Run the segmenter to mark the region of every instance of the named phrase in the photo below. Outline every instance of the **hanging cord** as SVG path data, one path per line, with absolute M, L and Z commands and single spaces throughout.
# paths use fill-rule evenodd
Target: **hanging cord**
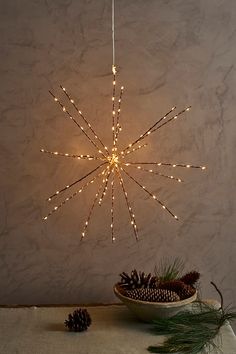
M 115 57 L 115 0 L 112 0 L 112 71 L 114 75 L 116 74 Z

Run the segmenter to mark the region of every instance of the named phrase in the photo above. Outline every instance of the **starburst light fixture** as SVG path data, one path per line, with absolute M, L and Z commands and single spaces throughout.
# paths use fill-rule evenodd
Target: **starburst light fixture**
M 122 129 L 120 122 L 122 97 L 125 89 L 122 85 L 118 98 L 116 92 L 117 72 L 115 62 L 114 13 L 114 0 L 112 0 L 112 41 L 113 45 L 112 84 L 112 147 L 108 148 L 100 138 L 64 86 L 60 87 L 65 96 L 76 112 L 76 118 L 71 113 L 65 105 L 50 91 L 49 91 L 54 100 L 59 106 L 67 118 L 71 120 L 82 132 L 94 147 L 96 151 L 96 155 L 82 155 L 65 153 L 43 149 L 39 150 L 43 153 L 58 157 L 66 157 L 81 160 L 97 160 L 99 163 L 96 167 L 83 176 L 53 193 L 47 200 L 50 202 L 59 195 L 65 192 L 86 179 L 86 182 L 61 202 L 54 206 L 48 214 L 42 218 L 46 221 L 50 215 L 56 212 L 70 200 L 84 191 L 87 187 L 95 182 L 98 182 L 98 188 L 83 228 L 81 239 L 85 237 L 94 209 L 96 205 L 101 205 L 109 187 L 111 190 L 111 238 L 113 243 L 115 241 L 114 222 L 114 206 L 115 200 L 114 193 L 117 180 L 119 184 L 126 203 L 128 213 L 135 237 L 138 241 L 138 230 L 133 210 L 128 195 L 123 176 L 129 179 L 140 188 L 174 219 L 179 219 L 159 197 L 150 191 L 137 179 L 132 174 L 130 170 L 134 169 L 172 180 L 181 183 L 181 179 L 171 175 L 164 174 L 150 168 L 153 167 L 168 166 L 172 168 L 177 168 L 198 169 L 205 170 L 206 166 L 200 166 L 189 164 L 156 161 L 146 162 L 134 162 L 127 160 L 130 154 L 134 153 L 147 146 L 146 140 L 152 134 L 164 126 L 172 122 L 189 111 L 191 107 L 189 106 L 174 115 L 176 107 L 172 107 L 167 113 L 160 118 L 148 129 L 135 140 L 122 149 L 119 146 L 119 135 Z M 81 125 L 81 122 L 86 125 Z

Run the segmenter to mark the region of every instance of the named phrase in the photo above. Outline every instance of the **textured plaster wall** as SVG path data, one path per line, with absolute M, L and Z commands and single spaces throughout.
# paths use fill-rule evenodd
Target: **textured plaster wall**
M 140 242 L 135 241 L 122 194 L 116 193 L 116 214 L 115 229 L 118 241 L 113 245 L 110 241 L 110 201 L 109 194 L 102 207 L 95 210 L 86 239 L 80 243 L 81 231 L 97 188 L 97 183 L 66 205 L 45 223 L 42 218 L 48 210 L 45 199 L 56 190 L 80 177 L 96 166 L 97 162 L 88 162 L 58 157 L 51 157 L 39 152 L 40 148 L 77 154 L 95 153 L 94 149 L 73 123 L 65 118 L 48 93 L 49 88 L 59 95 L 59 85 L 63 83 L 78 101 L 81 108 L 106 144 L 111 144 L 111 5 L 109 0 L 37 0 L 0 0 L 1 73 L 0 98 L 1 119 L 0 156 L 1 179 L 0 221 L 0 304 L 90 303 L 115 302 L 112 287 L 121 271 L 129 271 L 134 267 L 150 272 L 162 257 L 183 257 L 187 268 L 197 268 L 202 274 L 202 292 L 204 297 L 217 297 L 209 283 L 213 279 L 224 293 L 225 302 L 235 304 L 236 260 L 235 226 L 236 168 L 235 156 L 236 52 L 236 4 L 234 0 L 152 0 L 116 0 L 116 56 L 119 72 L 119 81 L 126 89 L 123 102 L 121 146 L 134 139 L 174 105 L 181 109 L 190 103 L 193 107 L 188 115 L 164 127 L 149 139 L 149 146 L 141 152 L 139 159 L 157 160 L 208 165 L 207 171 L 159 169 L 183 178 L 185 183 L 181 184 L 159 177 L 133 171 L 137 178 L 164 201 L 180 218 L 179 223 L 174 220 L 125 177 L 125 181 L 139 227 Z

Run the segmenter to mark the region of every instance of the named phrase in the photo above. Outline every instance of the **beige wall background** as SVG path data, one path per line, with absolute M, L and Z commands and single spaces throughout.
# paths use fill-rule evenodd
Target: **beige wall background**
M 71 121 L 67 121 L 47 91 L 52 90 L 59 96 L 61 83 L 69 90 L 106 144 L 111 145 L 111 97 L 112 87 L 111 64 L 111 2 L 107 0 L 50 0 L 10 0 L 0 1 L 1 75 L 1 110 L 0 165 L 1 173 L 0 226 L 0 304 L 110 303 L 115 301 L 112 288 L 121 271 L 129 271 L 135 268 L 151 272 L 163 257 L 182 257 L 188 269 L 198 269 L 202 275 L 201 285 L 203 297 L 218 298 L 209 281 L 215 281 L 224 294 L 225 304 L 235 304 L 236 261 L 235 220 L 236 175 L 235 148 L 235 117 L 236 5 L 234 0 L 148 0 L 116 0 L 116 59 L 119 71 L 118 85 L 124 84 L 125 90 L 121 120 L 123 129 L 120 146 L 124 146 L 138 136 L 174 105 L 180 110 L 190 103 L 193 108 L 189 114 L 161 129 L 148 140 L 148 147 L 138 155 L 143 159 L 207 165 L 207 171 L 158 169 L 160 172 L 173 173 L 185 181 L 181 184 L 156 176 L 134 171 L 134 175 L 172 209 L 180 218 L 179 223 L 174 220 L 125 177 L 125 181 L 138 224 L 140 240 L 136 242 L 133 235 L 123 197 L 120 191 L 116 193 L 115 228 L 117 240 L 113 245 L 110 240 L 110 200 L 109 193 L 101 208 L 96 208 L 85 241 L 80 242 L 81 231 L 97 188 L 95 184 L 62 208 L 45 223 L 41 219 L 49 209 L 45 199 L 56 190 L 82 176 L 95 167 L 97 163 L 50 156 L 40 153 L 40 148 L 78 154 L 94 154 L 95 150 Z

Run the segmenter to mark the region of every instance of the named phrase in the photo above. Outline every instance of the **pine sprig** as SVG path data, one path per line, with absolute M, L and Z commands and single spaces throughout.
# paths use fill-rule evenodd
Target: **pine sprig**
M 168 281 L 176 279 L 180 276 L 184 268 L 184 264 L 182 260 L 178 258 L 176 258 L 171 262 L 170 260 L 166 259 L 163 260 L 158 267 L 156 265 L 154 271 L 156 276 L 157 276 L 160 281 Z
M 207 348 L 209 351 L 213 348 L 217 349 L 214 339 L 219 332 L 220 328 L 228 321 L 236 319 L 236 313 L 229 308 L 223 310 L 223 296 L 213 282 L 213 285 L 219 293 L 221 297 L 221 307 L 218 309 L 200 301 L 193 304 L 193 309 L 190 311 L 183 311 L 170 318 L 164 319 L 160 319 L 154 322 L 154 326 L 153 331 L 158 335 L 168 335 L 168 337 L 162 345 L 158 346 L 149 346 L 148 351 L 152 353 L 172 353 L 195 354 L 199 353 L 202 350 Z

